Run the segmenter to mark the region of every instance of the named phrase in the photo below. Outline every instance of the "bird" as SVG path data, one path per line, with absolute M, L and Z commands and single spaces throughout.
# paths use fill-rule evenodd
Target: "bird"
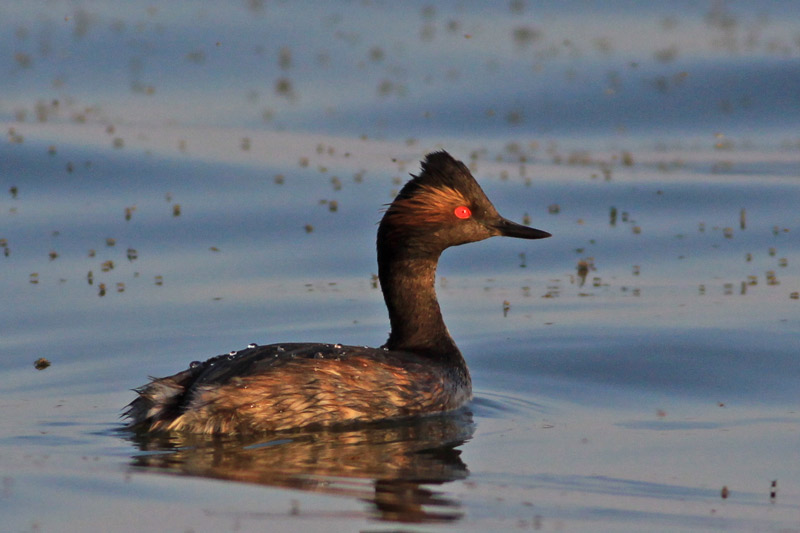
M 384 212 L 377 231 L 378 275 L 391 326 L 387 342 L 378 348 L 324 343 L 285 343 L 265 345 L 249 344 L 247 348 L 190 363 L 189 368 L 171 376 L 151 379 L 149 383 L 134 390 L 138 395 L 124 410 L 128 429 L 138 432 L 187 432 L 197 434 L 248 434 L 306 429 L 324 429 L 342 425 L 365 424 L 424 416 L 459 409 L 472 399 L 472 382 L 465 360 L 445 325 L 435 291 L 435 279 L 439 256 L 447 248 L 499 236 L 538 240 L 552 236 L 547 232 L 502 218 L 466 166 L 444 150 L 427 154 L 418 175 L 413 174 Z

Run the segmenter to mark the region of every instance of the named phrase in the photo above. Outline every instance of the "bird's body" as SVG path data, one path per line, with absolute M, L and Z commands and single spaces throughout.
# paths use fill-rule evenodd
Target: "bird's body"
M 155 379 L 140 389 L 126 412 L 132 429 L 147 431 L 184 431 L 196 433 L 246 433 L 380 421 L 458 409 L 472 397 L 471 380 L 465 361 L 444 324 L 434 289 L 436 268 L 440 254 L 445 248 L 500 235 L 531 239 L 550 237 L 548 233 L 510 222 L 499 215 L 465 166 L 445 152 L 429 154 L 422 166 L 423 172 L 408 182 L 388 208 L 378 229 L 378 254 L 379 276 L 391 323 L 391 333 L 384 347 L 376 348 L 314 343 L 291 343 L 255 346 L 209 359 L 173 376 Z
M 244 433 L 258 431 L 277 431 L 308 426 L 325 426 L 349 422 L 372 422 L 458 408 L 471 398 L 471 384 L 466 365 L 454 368 L 411 353 L 336 344 L 290 343 L 249 348 L 230 354 L 218 356 L 170 377 L 155 380 L 146 386 L 129 413 L 132 419 L 152 420 L 150 430 L 185 430 L 202 433 Z

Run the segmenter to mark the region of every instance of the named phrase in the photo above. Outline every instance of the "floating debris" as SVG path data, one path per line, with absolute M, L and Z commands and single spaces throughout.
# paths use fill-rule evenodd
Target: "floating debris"
M 554 298 L 559 296 L 560 294 L 560 286 L 558 285 L 549 285 L 547 288 L 547 292 L 541 297 L 546 298 Z
M 105 260 L 101 265 L 101 270 L 104 272 L 108 272 L 111 270 L 113 270 L 114 266 L 113 260 Z
M 771 270 L 766 272 L 766 276 L 767 284 L 771 286 L 778 285 L 780 284 L 779 280 L 778 280 L 774 271 Z
M 98 286 L 98 296 L 101 297 L 102 297 L 106 295 L 106 287 L 104 283 L 100 283 Z
M 116 285 L 116 289 L 118 293 L 121 293 L 125 291 L 125 286 L 124 282 L 117 282 Z
M 48 255 L 49 255 L 50 262 L 58 258 L 59 254 L 55 251 L 53 251 L 51 250 Z
M 160 286 L 164 285 L 163 284 L 163 276 L 159 275 L 156 275 L 154 279 L 155 281 L 155 285 Z
M 138 258 L 138 254 L 137 250 L 132 248 L 128 248 L 127 251 L 127 259 L 132 262 Z
M 724 295 L 729 296 L 733 294 L 733 283 L 723 283 Z
M 634 161 L 633 156 L 630 152 L 626 151 L 623 151 L 621 156 L 622 164 L 625 166 L 632 166 L 634 165 Z
M 552 204 L 548 206 L 548 213 L 551 214 L 556 214 L 560 213 L 560 206 L 557 204 Z
M 39 282 L 39 274 L 35 272 L 29 275 L 29 283 L 34 284 L 38 284 Z
M 41 357 L 34 361 L 34 368 L 41 371 L 51 366 L 51 362 L 47 359 L 43 357 Z
M 577 276 L 579 280 L 579 286 L 583 286 L 590 271 L 595 270 L 595 267 L 593 262 L 593 258 L 586 258 L 578 261 L 578 263 L 576 268 Z
M 313 225 L 309 224 L 306 224 L 304 227 L 306 233 L 312 233 L 314 229 Z
M 20 134 L 16 133 L 15 128 L 10 128 L 8 131 L 8 138 L 10 143 L 15 144 L 22 144 L 24 141 L 24 136 Z M 25 120 L 19 120 L 19 117 L 16 119 L 21 122 Z
M 721 490 L 721 497 L 722 499 L 726 499 L 729 497 L 730 493 L 730 492 L 727 486 L 723 486 Z
M 503 308 L 503 316 L 507 318 L 508 313 L 509 313 L 511 305 L 509 301 L 508 300 L 504 300 L 502 310 Z
M 275 87 L 275 92 L 280 96 L 284 96 L 291 100 L 295 99 L 295 94 L 293 88 L 291 80 L 287 78 L 281 78 L 277 80 Z
M 107 247 L 111 247 L 115 246 L 116 242 L 117 241 L 113 238 L 106 238 L 105 242 Z
M 173 204 L 172 209 L 172 213 L 173 217 L 177 217 L 181 215 L 181 208 L 180 204 L 175 203 L 177 204 Z
M 743 229 L 742 230 L 746 229 L 746 209 L 742 208 L 740 212 L 740 229 Z
M 611 226 L 615 226 L 617 221 L 617 211 L 616 207 L 611 206 L 609 212 L 609 223 Z

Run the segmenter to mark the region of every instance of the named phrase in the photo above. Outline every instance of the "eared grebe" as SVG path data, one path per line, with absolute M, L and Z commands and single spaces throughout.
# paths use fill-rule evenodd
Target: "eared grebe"
M 155 379 L 137 390 L 139 395 L 123 414 L 131 419 L 129 428 L 144 431 L 176 430 L 197 433 L 248 433 L 391 419 L 457 409 L 471 399 L 471 380 L 465 361 L 443 322 L 434 287 L 438 258 L 445 248 L 500 235 L 528 239 L 549 238 L 549 233 L 511 222 L 500 216 L 465 165 L 443 151 L 429 154 L 422 164 L 422 172 L 407 183 L 387 209 L 379 226 L 377 240 L 379 279 L 392 326 L 386 345 L 376 348 L 313 343 L 291 343 L 260 346 L 252 344 L 245 349 L 191 364 L 189 369 L 169 377 Z

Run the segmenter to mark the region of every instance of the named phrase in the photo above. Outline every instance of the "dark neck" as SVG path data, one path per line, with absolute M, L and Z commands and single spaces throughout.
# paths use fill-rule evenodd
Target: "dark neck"
M 438 359 L 450 359 L 463 360 L 443 321 L 434 286 L 438 255 L 417 257 L 403 256 L 387 248 L 378 248 L 379 276 L 384 297 L 389 313 L 391 325 L 391 333 L 385 346 L 390 349 L 408 351 Z

